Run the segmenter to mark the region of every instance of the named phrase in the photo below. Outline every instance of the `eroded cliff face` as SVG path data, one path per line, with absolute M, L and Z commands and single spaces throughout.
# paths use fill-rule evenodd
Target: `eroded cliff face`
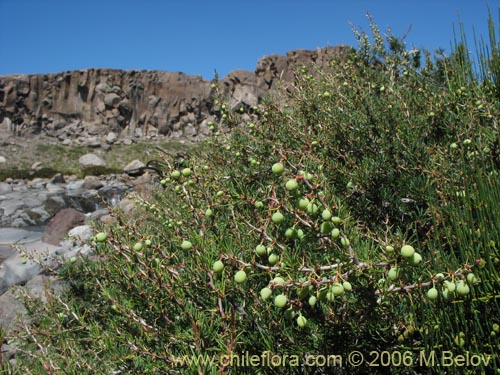
M 129 71 L 106 69 L 89 69 L 52 74 L 0 76 L 0 134 L 10 133 L 18 136 L 45 135 L 63 141 L 67 139 L 85 140 L 97 135 L 116 134 L 116 138 L 127 136 L 151 138 L 165 136 L 173 138 L 199 138 L 209 134 L 207 123 L 216 118 L 215 97 L 211 83 L 199 76 L 192 76 L 181 73 L 154 71 Z M 312 51 L 306 50 L 291 51 L 284 56 L 273 55 L 262 58 L 258 63 L 255 72 L 239 70 L 233 71 L 221 80 L 221 86 L 231 108 L 254 107 L 272 90 L 276 89 L 278 82 L 293 82 L 293 70 L 303 65 L 324 67 L 336 56 L 347 51 L 348 47 L 329 47 Z

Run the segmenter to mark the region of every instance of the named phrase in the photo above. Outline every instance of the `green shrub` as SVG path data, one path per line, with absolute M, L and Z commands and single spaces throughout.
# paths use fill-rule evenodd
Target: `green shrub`
M 498 167 L 498 104 L 493 94 L 472 81 L 458 93 L 439 77 L 441 67 L 428 60 L 422 68 L 417 51 L 407 51 L 397 37 L 382 38 L 372 22 L 373 44 L 365 34 L 358 32 L 359 50 L 332 62 L 331 69 L 316 72 L 300 66 L 294 87 L 256 109 L 260 117 L 256 124 L 238 125 L 240 114 L 223 109 L 209 150 L 184 161 L 182 168 L 168 167 L 160 187 L 152 197 L 135 197 L 140 211 L 135 217 L 124 217 L 117 211 L 118 223 L 95 238 L 94 247 L 99 261 L 85 260 L 68 265 L 61 274 L 71 285 L 62 300 L 51 299 L 49 304 L 31 306 L 35 319 L 22 338 L 23 351 L 17 360 L 20 371 L 39 373 L 50 367 L 51 373 L 195 373 L 287 373 L 411 373 L 425 370 L 430 373 L 486 373 L 500 366 L 498 327 L 500 289 L 498 273 L 500 233 L 495 220 L 500 210 Z M 223 361 L 174 363 L 177 358 L 219 359 L 234 355 L 258 355 L 260 366 L 232 367 Z M 454 357 L 467 353 L 489 361 L 465 367 L 432 365 L 452 350 Z M 329 366 L 299 367 L 320 355 L 338 355 Z M 359 367 L 350 366 L 347 359 L 357 350 L 369 360 Z M 289 366 L 272 366 L 267 358 L 286 360 Z M 453 68 L 446 72 L 447 83 L 455 79 Z M 278 162 L 283 165 L 284 171 L 271 168 Z M 431 287 L 438 292 L 428 297 Z

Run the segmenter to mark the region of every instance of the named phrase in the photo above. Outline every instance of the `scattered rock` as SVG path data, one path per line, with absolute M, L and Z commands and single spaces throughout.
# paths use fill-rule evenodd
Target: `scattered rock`
M 48 223 L 42 238 L 44 242 L 55 245 L 59 245 L 59 244 L 65 237 L 69 230 L 80 224 L 82 224 L 85 220 L 85 215 L 82 213 L 72 208 L 66 208 L 59 211 Z
M 124 172 L 126 172 L 126 173 L 133 170 L 141 168 L 145 166 L 145 164 L 139 160 L 136 159 L 132 161 L 124 167 Z
M 4 156 L 0 156 L 0 164 L 6 163 L 7 161 L 5 157 Z
M 81 187 L 82 189 L 91 190 L 96 190 L 101 188 L 105 185 L 103 183 L 98 177 L 94 176 L 86 176 Z
M 109 132 L 106 137 L 106 142 L 109 144 L 114 144 L 118 139 L 118 134 L 114 132 Z
M 79 163 L 82 168 L 98 167 L 102 167 L 106 166 L 106 165 L 105 161 L 95 154 L 91 153 L 83 155 L 79 159 Z
M 50 181 L 50 183 L 55 184 L 62 184 L 66 183 L 64 176 L 60 173 L 59 173 L 55 175 L 54 175 Z

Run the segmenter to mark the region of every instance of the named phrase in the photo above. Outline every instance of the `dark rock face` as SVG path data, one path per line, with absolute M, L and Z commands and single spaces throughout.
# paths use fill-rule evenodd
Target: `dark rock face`
M 64 208 L 57 213 L 49 222 L 46 228 L 42 238 L 43 241 L 50 244 L 57 245 L 62 241 L 69 230 L 81 224 L 85 221 L 85 215 L 82 213 L 72 208 Z
M 60 140 L 104 136 L 110 132 L 118 134 L 143 137 L 162 135 L 174 138 L 199 137 L 206 133 L 203 128 L 207 121 L 213 119 L 215 108 L 213 91 L 210 82 L 199 76 L 192 76 L 177 72 L 147 71 L 127 71 L 108 69 L 89 69 L 85 70 L 39 75 L 16 75 L 0 77 L 0 129 L 3 133 L 9 130 L 17 135 L 38 134 L 42 133 Z M 312 51 L 300 50 L 289 52 L 285 56 L 273 55 L 262 58 L 258 63 L 255 72 L 237 70 L 222 79 L 224 93 L 229 99 L 231 107 L 257 105 L 268 92 L 276 87 L 278 80 L 293 82 L 293 69 L 303 65 L 310 67 L 315 64 L 321 67 L 329 63 L 333 57 L 348 51 L 348 47 L 329 47 Z

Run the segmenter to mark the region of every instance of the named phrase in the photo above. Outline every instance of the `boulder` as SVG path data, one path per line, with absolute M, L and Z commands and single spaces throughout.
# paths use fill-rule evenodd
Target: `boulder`
M 82 213 L 72 208 L 64 208 L 57 213 L 49 222 L 46 227 L 42 239 L 45 242 L 50 244 L 57 245 L 64 239 L 69 230 L 85 222 L 85 215 Z
M 141 168 L 145 166 L 145 164 L 139 160 L 135 159 L 129 163 L 124 167 L 124 172 L 128 172 L 136 169 Z
M 5 157 L 4 156 L 0 156 L 0 164 L 6 163 L 7 161 Z
M 84 155 L 79 158 L 79 163 L 82 168 L 100 167 L 104 167 L 106 166 L 106 162 L 100 158 L 100 157 L 93 153 L 89 153 Z

